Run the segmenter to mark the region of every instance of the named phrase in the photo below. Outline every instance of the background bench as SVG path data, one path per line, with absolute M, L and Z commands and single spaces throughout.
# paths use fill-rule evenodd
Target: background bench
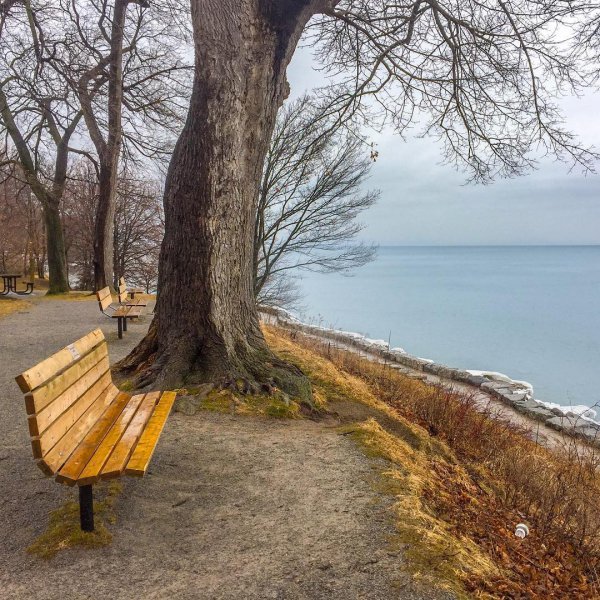
M 101 311 L 108 317 L 117 319 L 118 329 L 118 337 L 122 340 L 123 331 L 127 331 L 127 319 L 137 318 L 142 315 L 144 305 L 136 306 L 125 305 L 125 306 L 113 304 L 111 292 L 109 287 L 105 287 L 96 293 Z
M 118 294 L 118 300 L 121 305 L 143 307 L 147 306 L 148 302 L 141 298 L 135 298 L 135 293 L 131 293 L 131 298 L 128 297 L 128 291 L 126 286 L 124 283 L 120 283 L 117 290 Z
M 123 287 L 125 291 L 125 292 L 129 294 L 131 299 L 134 300 L 136 294 L 142 294 L 146 291 L 142 288 L 128 288 L 125 280 L 122 276 L 119 280 L 119 288 Z
M 16 380 L 25 397 L 26 408 L 33 455 L 43 472 L 55 476 L 57 482 L 79 486 L 79 493 L 81 528 L 86 531 L 93 531 L 93 510 L 92 485 L 99 480 L 118 477 L 122 475 L 144 476 L 176 396 L 175 392 L 154 392 L 132 396 L 119 391 L 113 383 L 110 371 L 107 345 L 102 331 L 97 329 L 18 376 Z

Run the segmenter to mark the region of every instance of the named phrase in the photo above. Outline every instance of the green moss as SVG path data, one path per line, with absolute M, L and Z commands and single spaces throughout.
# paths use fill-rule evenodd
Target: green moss
M 99 485 L 95 487 L 95 493 L 104 496 L 101 500 L 94 500 L 94 512 L 95 530 L 91 532 L 85 532 L 80 529 L 79 510 L 79 502 L 71 501 L 51 512 L 47 530 L 43 533 L 27 548 L 28 552 L 44 559 L 50 559 L 59 551 L 78 546 L 93 548 L 109 545 L 112 540 L 112 536 L 105 523 L 112 524 L 116 523 L 116 516 L 114 512 L 114 503 L 122 488 L 120 482 L 116 481 L 106 485 Z
M 134 384 L 132 380 L 124 380 L 118 383 L 118 385 L 119 389 L 124 392 L 131 392 L 134 388 Z
M 300 404 L 280 393 L 272 395 L 264 394 L 247 395 L 235 393 L 230 390 L 212 390 L 196 404 L 198 409 L 229 414 L 239 414 L 270 417 L 275 418 L 300 418 Z
M 286 401 L 275 398 L 274 397 L 265 409 L 265 414 L 271 417 L 278 418 L 295 418 L 299 417 L 300 409 L 300 405 L 293 401 Z

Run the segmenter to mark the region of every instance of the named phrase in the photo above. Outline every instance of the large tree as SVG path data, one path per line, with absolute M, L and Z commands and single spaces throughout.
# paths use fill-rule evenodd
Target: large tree
M 533 162 L 532 151 L 540 144 L 555 155 L 568 157 L 586 166 L 589 156 L 561 126 L 553 98 L 556 91 L 577 85 L 579 74 L 568 41 L 584 5 L 530 0 L 479 2 L 460 0 L 408 0 L 391 3 L 379 0 L 191 0 L 195 48 L 195 80 L 187 120 L 172 157 L 164 195 L 166 229 L 159 264 L 159 293 L 155 319 L 146 338 L 121 366 L 141 369 L 140 383 L 163 387 L 201 381 L 230 380 L 260 383 L 271 378 L 288 392 L 308 395 L 308 387 L 302 375 L 269 352 L 259 326 L 252 281 L 254 226 L 261 172 L 278 110 L 289 91 L 285 71 L 306 28 L 333 78 L 330 107 L 338 122 L 378 108 L 400 132 L 417 119 L 444 141 L 448 157 L 468 166 L 476 180 L 521 172 Z

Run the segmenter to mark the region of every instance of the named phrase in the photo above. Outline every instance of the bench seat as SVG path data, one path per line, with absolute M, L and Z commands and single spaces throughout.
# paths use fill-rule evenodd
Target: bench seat
M 63 484 L 87 487 L 99 481 L 125 475 L 139 477 L 145 475 L 177 393 L 168 391 L 132 395 L 119 391 L 113 382 L 109 367 L 107 344 L 101 330 L 97 329 L 18 376 L 16 380 L 24 395 L 33 455 L 42 471 Z

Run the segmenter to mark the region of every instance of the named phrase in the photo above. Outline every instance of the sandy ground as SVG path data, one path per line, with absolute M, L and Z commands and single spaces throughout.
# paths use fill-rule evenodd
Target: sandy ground
M 77 493 L 44 477 L 32 461 L 22 396 L 13 380 L 14 376 L 99 325 L 107 335 L 112 360 L 122 358 L 144 334 L 151 316 L 131 325 L 123 340 L 117 340 L 115 323 L 101 316 L 95 302 L 34 299 L 30 310 L 0 319 L 0 594 L 1 599 L 173 598 L 180 599 L 330 599 L 446 598 L 444 594 L 416 591 L 403 568 L 403 557 L 388 544 L 394 531 L 388 499 L 377 494 L 373 483 L 381 466 L 366 458 L 347 437 L 338 435 L 332 426 L 308 421 L 280 421 L 202 412 L 194 416 L 172 413 L 146 478 L 142 480 L 127 479 L 117 502 L 117 524 L 112 527 L 113 544 L 99 549 L 69 549 L 46 561 L 26 553 L 27 546 L 46 528 L 49 513 Z

